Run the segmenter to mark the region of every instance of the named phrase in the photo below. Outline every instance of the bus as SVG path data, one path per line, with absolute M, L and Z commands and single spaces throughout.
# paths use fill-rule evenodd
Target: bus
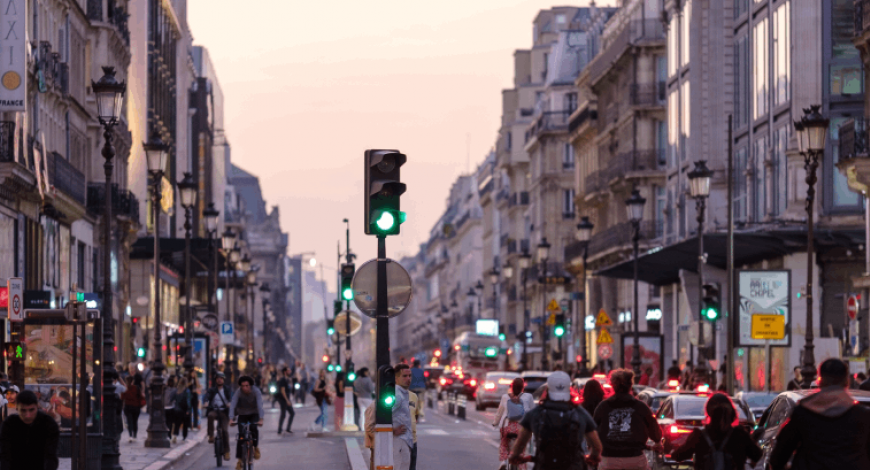
M 457 337 L 453 342 L 450 353 L 452 366 L 466 370 L 494 371 L 501 370 L 501 366 L 503 362 L 502 347 L 502 342 L 495 336 L 490 336 L 480 335 L 469 332 L 464 332 Z

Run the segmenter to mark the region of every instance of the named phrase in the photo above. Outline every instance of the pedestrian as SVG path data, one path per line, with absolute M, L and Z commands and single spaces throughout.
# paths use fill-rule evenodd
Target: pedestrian
M 172 439 L 172 443 L 176 443 L 178 435 L 181 433 L 183 440 L 186 440 L 191 425 L 192 409 L 192 394 L 189 388 L 189 383 L 187 377 L 180 377 L 177 381 L 175 401 L 175 407 L 173 412 L 175 419 L 174 431 Z
M 769 461 L 772 470 L 783 470 L 790 460 L 792 470 L 817 470 L 870 469 L 870 409 L 854 400 L 846 388 L 848 383 L 849 367 L 843 360 L 832 358 L 824 361 L 819 367 L 819 391 L 799 401 L 792 411 L 791 416 L 779 430 Z
M 681 371 L 677 360 L 672 360 L 672 365 L 668 368 L 667 373 L 667 380 L 680 380 Z
M 632 395 L 633 372 L 625 369 L 616 369 L 610 373 L 610 383 L 614 391 L 614 395 L 602 401 L 597 407 L 593 416 L 599 431 L 603 447 L 602 460 L 598 470 L 647 470 L 647 460 L 643 453 L 647 448 L 647 441 L 652 440 L 659 447 L 662 436 L 661 430 L 650 408 Z
M 312 393 L 316 401 L 320 413 L 315 420 L 309 427 L 309 431 L 314 431 L 319 424 L 321 431 L 326 432 L 327 414 L 327 407 L 329 403 L 329 396 L 327 392 L 326 371 L 322 369 L 320 369 L 317 382 Z
M 354 383 L 354 392 L 357 397 L 359 403 L 360 409 L 367 410 L 374 398 L 375 386 L 370 374 L 370 370 L 364 367 L 359 370 L 357 379 Z M 361 421 L 360 428 L 365 430 L 367 417 L 365 412 L 362 412 L 360 419 Z
M 410 404 L 409 388 L 411 381 L 411 372 L 408 364 L 401 362 L 394 367 L 396 388 L 395 389 L 395 401 L 392 407 L 392 420 L 394 429 L 393 446 L 394 470 L 410 470 L 411 454 L 413 448 L 412 419 Z
M 409 470 L 416 470 L 417 450 L 417 440 L 416 429 L 418 421 L 424 420 L 425 415 L 423 405 L 421 401 L 421 395 L 418 395 L 414 392 L 409 390 L 409 406 L 411 417 L 411 426 L 413 442 L 413 446 L 411 452 Z M 413 381 L 413 376 L 411 380 Z
M 583 389 L 581 406 L 592 416 L 594 416 L 595 410 L 600 403 L 605 399 L 605 392 L 603 387 L 599 381 L 595 379 L 591 379 L 586 382 Z
M 651 377 L 652 375 L 652 368 L 648 367 L 646 367 L 643 371 L 638 381 L 638 385 L 649 386 Z
M 308 368 L 304 363 L 300 362 L 300 366 L 298 368 L 300 377 L 299 379 L 301 386 L 298 395 L 298 400 L 301 401 L 302 406 L 306 405 L 305 404 L 306 396 L 311 389 L 311 385 L 313 381 L 311 380 Z
M 144 406 L 144 397 L 138 386 L 134 382 L 134 376 L 128 375 L 126 379 L 127 385 L 127 389 L 121 396 L 124 405 L 123 410 L 127 423 L 128 436 L 131 443 L 136 440 L 138 433 L 138 421 L 141 411 L 142 406 Z
M 250 430 L 254 448 L 253 455 L 255 460 L 260 459 L 261 455 L 258 445 L 259 439 L 259 435 L 258 426 L 262 426 L 264 421 L 264 412 L 262 394 L 259 388 L 254 385 L 254 379 L 249 376 L 241 376 L 238 381 L 239 387 L 234 394 L 231 401 L 229 415 L 231 425 L 246 423 L 251 423 Z M 237 461 L 236 470 L 241 470 L 243 466 L 242 461 L 241 440 L 237 440 L 236 455 Z
M 411 391 L 417 394 L 421 394 L 425 393 L 426 389 L 426 383 L 424 370 L 421 368 L 420 361 L 415 358 L 413 362 L 413 366 L 411 369 L 411 378 L 410 391 Z
M 295 416 L 295 411 L 290 398 L 292 394 L 290 387 L 290 371 L 288 367 L 282 368 L 282 377 L 278 379 L 276 384 L 278 401 L 281 409 L 278 428 L 278 435 L 282 434 L 283 425 L 286 415 L 288 419 L 286 433 L 292 433 L 291 427 Z
M 793 371 L 794 377 L 790 380 L 787 386 L 788 391 L 796 390 L 800 390 L 803 388 L 801 384 L 802 380 L 801 373 L 801 366 L 794 366 Z
M 706 422 L 703 428 L 695 428 L 682 446 L 672 452 L 671 458 L 678 462 L 693 459 L 694 470 L 743 470 L 748 458 L 753 469 L 763 453 L 740 424 L 734 404 L 726 394 L 720 393 L 714 393 L 707 401 L 705 405 Z
M 38 409 L 38 399 L 34 392 L 26 390 L 18 394 L 16 403 L 17 413 L 4 420 L 0 428 L 0 470 L 56 470 L 59 464 L 58 457 L 59 426 L 52 417 Z
M 565 372 L 555 371 L 547 377 L 547 392 L 540 405 L 525 413 L 520 423 L 520 431 L 509 457 L 511 463 L 518 465 L 525 461 L 523 454 L 530 439 L 534 436 L 537 452 L 533 458 L 535 470 L 584 470 L 587 462 L 594 465 L 600 461 L 601 445 L 593 418 L 582 408 L 571 403 L 570 378 Z M 584 439 L 591 449 L 589 456 L 585 456 L 583 451 Z
M 200 398 L 202 391 L 199 380 L 198 374 L 195 370 L 191 370 L 188 375 L 188 389 L 190 390 L 191 406 L 191 428 L 197 431 L 201 430 L 200 423 Z
M 499 458 L 502 469 L 506 468 L 511 449 L 511 444 L 518 436 L 520 432 L 520 423 L 524 415 L 534 408 L 534 399 L 531 394 L 524 392 L 525 382 L 521 377 L 517 377 L 511 383 L 509 391 L 502 396 L 492 424 L 499 429 L 500 435 Z M 524 470 L 526 464 L 522 464 L 519 469 Z
M 177 378 L 174 376 L 170 376 L 167 381 L 164 391 L 164 405 L 165 421 L 169 427 L 169 434 L 170 436 L 174 435 L 174 429 L 176 421 L 175 406 L 175 401 L 177 393 L 176 384 L 177 386 Z
M 225 376 L 223 372 L 217 371 L 214 375 L 213 386 L 207 390 L 205 397 L 205 401 L 207 413 L 207 425 L 208 443 L 214 443 L 214 421 L 217 420 L 219 424 L 219 430 L 222 434 L 222 441 L 224 445 L 224 459 L 230 461 L 229 440 L 228 428 L 229 418 L 229 406 L 232 395 L 229 385 L 225 384 Z

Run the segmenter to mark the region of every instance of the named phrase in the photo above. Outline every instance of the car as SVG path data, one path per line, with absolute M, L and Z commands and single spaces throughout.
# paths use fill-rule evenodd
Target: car
M 613 395 L 613 391 L 612 387 L 604 374 L 596 374 L 592 377 L 576 378 L 572 381 L 572 387 L 575 392 L 581 396 L 585 387 L 586 383 L 593 379 L 599 382 L 602 386 L 605 392 L 605 398 L 608 398 Z
M 525 371 L 520 374 L 525 383 L 525 392 L 533 395 L 537 399 L 541 395 L 535 393 L 547 382 L 547 378 L 552 372 L 542 371 Z
M 427 366 L 423 368 L 424 372 L 424 376 L 427 386 L 427 390 L 432 390 L 437 389 L 438 383 L 440 378 L 444 373 L 444 368 L 436 366 Z
M 734 398 L 735 402 L 740 402 L 746 405 L 751 411 L 757 420 L 760 420 L 764 412 L 772 402 L 781 392 L 747 392 L 741 391 L 736 394 Z
M 775 445 L 776 439 L 781 427 L 791 415 L 798 401 L 818 391 L 818 388 L 808 390 L 797 390 L 782 392 L 774 399 L 762 415 L 752 436 L 763 451 L 760 468 L 767 468 L 772 450 Z M 849 390 L 850 395 L 858 402 L 866 406 L 870 406 L 870 392 L 859 390 Z
M 450 371 L 446 371 L 439 377 L 438 382 L 437 390 L 439 399 L 443 398 L 444 394 L 450 392 L 450 389 L 455 381 L 462 381 L 462 373 L 454 370 Z
M 651 410 L 655 411 L 659 409 L 664 399 L 674 394 L 674 392 L 649 388 L 648 388 L 637 394 L 636 398 L 649 406 Z
M 483 411 L 489 406 L 498 406 L 503 395 L 509 391 L 511 384 L 515 378 L 520 377 L 520 374 L 511 372 L 487 372 L 483 378 L 482 385 L 478 388 L 478 392 L 476 396 L 476 411 Z
M 670 459 L 670 454 L 676 449 L 685 443 L 692 430 L 703 427 L 705 418 L 705 406 L 710 394 L 707 391 L 694 392 L 678 392 L 665 397 L 655 415 L 657 421 L 662 431 L 662 444 L 663 450 L 659 452 L 651 452 L 648 459 L 652 461 L 653 468 L 669 468 L 679 464 Z M 750 433 L 755 425 L 754 417 L 747 408 L 735 403 L 739 423 Z
M 458 395 L 465 395 L 466 399 L 471 400 L 475 397 L 480 380 L 477 376 L 471 373 L 463 371 L 453 371 L 451 378 L 451 382 L 447 385 L 446 392 Z

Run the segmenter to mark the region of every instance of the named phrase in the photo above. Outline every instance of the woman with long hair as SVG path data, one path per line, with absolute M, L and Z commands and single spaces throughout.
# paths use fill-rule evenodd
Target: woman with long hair
M 512 445 L 519 434 L 522 417 L 534 407 L 534 399 L 532 395 L 524 392 L 525 384 L 523 378 L 517 377 L 512 381 L 510 389 L 502 397 L 492 425 L 499 428 L 500 432 L 499 458 L 502 468 L 506 468 Z M 525 469 L 525 463 L 518 468 Z
M 705 407 L 706 418 L 704 427 L 700 429 L 694 429 L 685 443 L 671 454 L 672 459 L 679 462 L 691 459 L 694 455 L 694 470 L 710 470 L 714 453 L 722 454 L 726 464 L 730 461 L 730 467 L 726 470 L 742 470 L 748 458 L 751 461 L 753 468 L 762 455 L 762 450 L 754 443 L 749 435 L 739 424 L 736 408 L 731 400 L 727 395 L 720 393 L 715 393 L 707 401 Z
M 311 431 L 316 430 L 318 426 L 324 431 L 326 430 L 327 420 L 327 405 L 328 407 L 327 397 L 328 389 L 327 391 L 326 370 L 320 369 L 317 381 L 312 393 L 315 398 L 320 413 L 313 423 L 308 427 Z
M 600 382 L 595 379 L 590 379 L 585 384 L 582 393 L 582 407 L 592 416 L 594 415 L 595 409 L 605 398 L 605 392 Z
M 133 376 L 128 376 L 125 380 L 127 387 L 126 391 L 122 393 L 121 398 L 124 404 L 123 409 L 124 414 L 127 420 L 127 426 L 129 437 L 129 442 L 134 442 L 137 437 L 138 431 L 138 420 L 144 400 L 141 394 L 142 393 L 137 385 Z
M 175 399 L 175 406 L 173 414 L 175 419 L 175 423 L 172 440 L 173 443 L 177 442 L 177 438 L 180 432 L 184 441 L 186 440 L 191 423 L 191 393 L 189 389 L 189 382 L 187 378 L 183 376 L 177 379 Z

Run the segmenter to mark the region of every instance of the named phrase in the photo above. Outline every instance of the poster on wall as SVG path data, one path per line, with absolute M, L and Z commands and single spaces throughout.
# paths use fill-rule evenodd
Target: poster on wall
M 664 341 L 663 336 L 650 333 L 640 332 L 638 341 L 641 363 L 640 369 L 642 373 L 651 370 L 648 386 L 656 387 L 663 378 L 664 359 L 663 355 Z M 634 338 L 632 334 L 624 334 L 620 336 L 623 355 L 623 367 L 630 370 L 632 369 L 631 360 L 633 356 L 634 344 Z
M 738 324 L 736 341 L 738 346 L 764 346 L 768 340 L 771 346 L 787 347 L 791 345 L 791 321 L 790 296 L 791 288 L 790 270 L 739 270 L 738 275 L 737 308 Z M 764 339 L 753 333 L 753 316 L 784 317 L 779 323 L 784 325 L 784 335 L 780 335 L 782 339 Z

